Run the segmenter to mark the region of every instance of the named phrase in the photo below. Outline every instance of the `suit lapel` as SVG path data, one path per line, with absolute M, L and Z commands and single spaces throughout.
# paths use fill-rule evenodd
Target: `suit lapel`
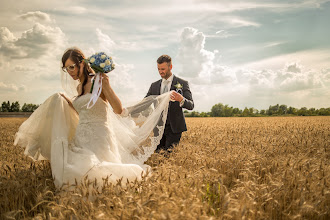
M 177 79 L 175 75 L 173 73 L 173 78 L 170 90 L 175 90 L 176 89 L 175 86 L 177 83 Z
M 173 73 L 173 78 L 170 90 L 176 90 L 175 84 L 176 86 L 177 83 L 177 79 L 175 75 Z M 170 106 L 173 106 L 174 103 L 176 103 L 171 101 L 169 104 L 169 107 L 173 108 Z

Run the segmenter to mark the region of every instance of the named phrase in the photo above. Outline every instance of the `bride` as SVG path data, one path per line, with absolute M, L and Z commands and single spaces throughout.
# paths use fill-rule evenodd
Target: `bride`
M 58 93 L 51 96 L 21 125 L 16 135 L 14 144 L 25 148 L 25 154 L 36 160 L 50 160 L 55 186 L 59 188 L 64 184 L 72 184 L 86 177 L 91 180 L 95 180 L 99 183 L 106 177 L 114 184 L 120 179 L 131 181 L 136 179 L 140 180 L 149 167 L 143 163 L 148 159 L 155 150 L 163 134 L 170 98 L 169 92 L 159 96 L 149 96 L 133 106 L 123 108 L 120 100 L 110 85 L 109 77 L 102 73 L 102 92 L 92 108 L 86 107 L 91 97 L 92 78 L 95 74 L 88 64 L 84 63 L 85 56 L 78 48 L 70 48 L 62 55 L 62 69 L 66 76 L 66 83 L 72 79 L 79 83 L 76 89 L 77 95 L 72 101 L 68 96 Z

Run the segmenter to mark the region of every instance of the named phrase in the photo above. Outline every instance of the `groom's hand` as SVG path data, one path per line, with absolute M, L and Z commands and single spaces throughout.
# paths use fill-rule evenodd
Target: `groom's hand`
M 181 102 L 183 100 L 183 96 L 179 93 L 173 90 L 170 95 L 170 98 L 171 100 Z

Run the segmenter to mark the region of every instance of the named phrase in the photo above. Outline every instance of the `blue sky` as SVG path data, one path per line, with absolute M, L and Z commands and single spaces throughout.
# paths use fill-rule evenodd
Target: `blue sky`
M 114 58 L 117 67 L 110 75 L 111 84 L 125 105 L 138 101 L 144 97 L 151 83 L 159 79 L 155 60 L 162 54 L 169 54 L 173 60 L 173 73 L 189 81 L 195 103 L 195 111 L 209 111 L 214 104 L 221 103 L 240 108 L 249 107 L 264 109 L 277 103 L 298 107 L 314 107 L 318 108 L 330 106 L 330 29 L 327 23 L 330 19 L 330 0 L 311 0 L 289 1 L 273 0 L 237 1 L 193 0 L 171 1 L 59 1 L 49 2 L 36 0 L 22 1 L 16 4 L 6 0 L 0 0 L 0 101 L 16 101 L 40 104 L 51 94 L 61 91 L 60 74 L 60 58 L 66 48 L 76 46 L 82 49 L 87 56 L 98 51 L 104 51 Z

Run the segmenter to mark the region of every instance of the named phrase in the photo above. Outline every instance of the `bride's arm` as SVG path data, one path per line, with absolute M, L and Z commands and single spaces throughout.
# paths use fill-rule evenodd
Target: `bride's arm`
M 102 92 L 107 100 L 108 100 L 113 109 L 113 111 L 117 114 L 121 114 L 123 110 L 122 107 L 121 101 L 120 100 L 112 88 L 109 81 L 109 77 L 105 74 L 103 72 L 102 77 L 103 77 L 102 82 Z

